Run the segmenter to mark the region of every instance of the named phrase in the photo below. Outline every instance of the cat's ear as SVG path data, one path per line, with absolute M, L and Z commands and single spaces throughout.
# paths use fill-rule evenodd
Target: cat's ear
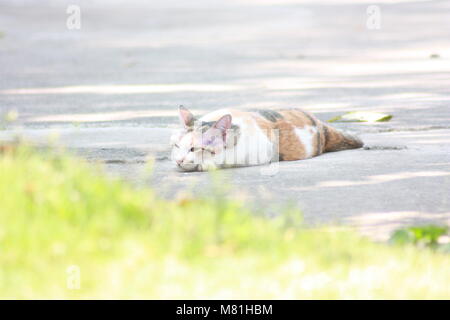
M 180 105 L 179 108 L 179 116 L 181 124 L 186 128 L 192 127 L 194 124 L 195 119 L 194 118 L 193 114 L 186 108 L 184 106 Z
M 213 126 L 213 128 L 219 129 L 221 131 L 223 139 L 225 140 L 226 135 L 226 131 L 230 129 L 232 124 L 232 119 L 231 115 L 228 114 L 223 116 L 218 120 L 217 120 Z

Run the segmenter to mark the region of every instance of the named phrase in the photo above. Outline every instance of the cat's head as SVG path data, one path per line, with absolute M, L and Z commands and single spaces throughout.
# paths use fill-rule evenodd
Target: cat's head
M 227 136 L 227 131 L 232 127 L 232 117 L 228 114 L 213 122 L 201 122 L 196 120 L 191 112 L 182 106 L 179 106 L 179 116 L 182 127 L 180 131 L 172 135 L 171 139 L 172 151 L 172 160 L 179 169 L 185 171 L 204 171 L 216 168 L 218 163 L 222 163 L 226 146 Z

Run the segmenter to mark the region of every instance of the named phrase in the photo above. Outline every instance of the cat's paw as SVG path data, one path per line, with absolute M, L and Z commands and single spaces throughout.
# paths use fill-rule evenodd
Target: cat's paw
M 214 163 L 203 163 L 198 165 L 198 171 L 213 171 L 218 169 L 217 165 Z

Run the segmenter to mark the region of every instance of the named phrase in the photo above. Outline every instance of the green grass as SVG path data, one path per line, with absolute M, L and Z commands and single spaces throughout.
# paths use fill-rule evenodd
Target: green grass
M 422 225 L 420 226 L 414 226 L 398 229 L 391 235 L 390 242 L 396 244 L 412 244 L 419 247 L 432 249 L 433 250 L 450 253 L 450 243 L 440 243 L 439 241 L 442 237 L 446 237 L 450 236 L 449 230 L 448 226 L 430 225 Z
M 238 203 L 218 197 L 212 197 L 208 200 L 186 198 L 172 202 L 161 200 L 149 189 L 136 189 L 125 183 L 107 178 L 100 172 L 102 168 L 89 166 L 79 159 L 56 155 L 52 152 L 38 153 L 24 147 L 16 148 L 2 147 L 0 158 L 0 298 L 264 298 L 450 298 L 450 256 L 411 246 L 390 246 L 373 243 L 345 230 L 331 229 L 309 229 L 301 227 L 298 222 L 299 212 L 292 211 L 282 215 L 288 218 L 268 219 L 248 211 Z M 73 283 L 75 275 L 70 266 L 75 266 L 80 272 L 80 289 L 74 289 L 67 285 Z

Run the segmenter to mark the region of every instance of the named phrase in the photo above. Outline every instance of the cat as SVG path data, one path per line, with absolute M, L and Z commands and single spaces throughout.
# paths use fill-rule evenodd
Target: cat
M 277 110 L 262 109 L 250 111 L 243 111 L 231 109 L 220 109 L 207 114 L 197 120 L 189 110 L 180 105 L 179 110 L 179 117 L 183 128 L 171 136 L 172 153 L 172 159 L 177 168 L 183 171 L 204 171 L 221 168 L 268 164 L 274 161 L 287 161 L 307 159 L 328 152 L 359 148 L 364 144 L 358 137 L 342 132 L 319 120 L 309 113 L 297 108 Z

